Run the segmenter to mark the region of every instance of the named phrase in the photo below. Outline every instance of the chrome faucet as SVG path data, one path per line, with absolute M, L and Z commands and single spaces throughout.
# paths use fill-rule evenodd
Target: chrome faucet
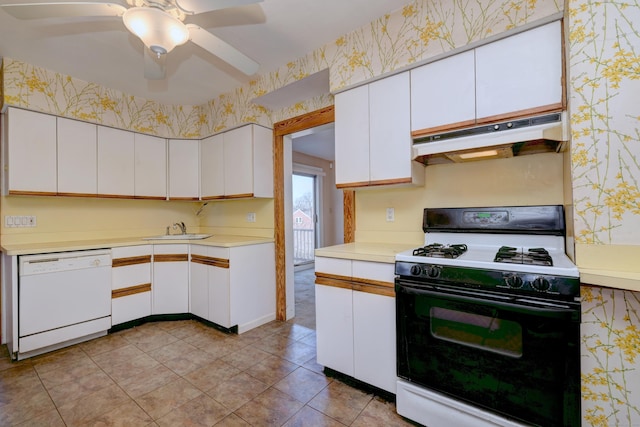
M 186 234 L 186 226 L 183 221 L 179 223 L 174 223 L 172 227 L 175 231 L 178 228 L 180 228 L 181 232 L 182 235 Z

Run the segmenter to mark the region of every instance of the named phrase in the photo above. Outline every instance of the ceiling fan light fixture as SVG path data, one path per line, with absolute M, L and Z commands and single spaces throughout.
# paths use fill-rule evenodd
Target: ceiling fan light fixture
M 123 21 L 127 29 L 142 40 L 146 47 L 159 56 L 169 52 L 175 47 L 184 43 L 189 40 L 189 30 L 180 20 L 160 9 L 151 7 L 134 7 L 126 11 L 123 16 Z

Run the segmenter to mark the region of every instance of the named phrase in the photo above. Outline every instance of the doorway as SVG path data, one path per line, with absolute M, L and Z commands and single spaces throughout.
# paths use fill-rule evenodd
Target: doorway
M 285 195 L 291 191 L 291 182 L 289 178 L 292 172 L 291 134 L 334 122 L 334 106 L 329 106 L 316 111 L 275 123 L 274 130 L 274 235 L 276 254 L 276 318 L 281 321 L 293 317 L 294 297 L 294 273 L 292 255 L 293 251 L 292 244 L 288 244 L 286 236 L 288 227 L 292 229 L 292 219 L 291 204 L 285 203 Z M 355 195 L 353 190 L 344 190 L 343 195 L 343 215 L 344 221 L 341 234 L 345 243 L 353 242 L 355 233 Z
M 298 271 L 313 268 L 314 260 L 314 251 L 318 246 L 320 231 L 319 229 L 321 225 L 318 194 L 319 177 L 315 174 L 299 172 L 301 168 L 294 165 L 294 172 L 292 175 L 292 196 L 293 226 L 292 230 L 293 240 L 293 252 L 294 271 Z

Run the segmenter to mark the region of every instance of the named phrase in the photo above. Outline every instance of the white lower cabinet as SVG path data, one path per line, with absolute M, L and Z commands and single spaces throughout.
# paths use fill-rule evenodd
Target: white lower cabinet
M 395 299 L 393 295 L 394 265 L 385 263 L 316 257 L 316 312 L 317 362 L 322 365 L 392 393 L 396 392 L 396 364 Z
M 126 322 L 146 317 L 151 314 L 151 263 L 152 245 L 142 245 L 140 246 L 112 248 L 112 325 L 117 325 Z
M 190 266 L 191 276 L 190 286 L 191 302 L 190 310 L 193 314 L 226 328 L 236 327 L 239 334 L 275 319 L 275 256 L 273 243 L 266 243 L 228 248 L 199 245 L 192 245 Z
M 176 314 L 189 312 L 189 244 L 168 244 L 166 245 L 154 245 L 153 264 L 153 305 L 152 314 Z

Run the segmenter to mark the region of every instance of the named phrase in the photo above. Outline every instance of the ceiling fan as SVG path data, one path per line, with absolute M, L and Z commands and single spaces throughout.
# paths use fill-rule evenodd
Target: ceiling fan
M 246 75 L 253 75 L 258 71 L 259 64 L 229 44 L 197 25 L 184 22 L 187 17 L 198 14 L 226 8 L 262 2 L 264 0 L 94 0 L 90 1 L 49 1 L 0 4 L 0 8 L 18 19 L 34 19 L 80 17 L 120 17 L 128 30 L 142 40 L 145 47 L 145 78 L 154 80 L 164 79 L 166 54 L 176 47 L 190 41 L 226 62 Z

